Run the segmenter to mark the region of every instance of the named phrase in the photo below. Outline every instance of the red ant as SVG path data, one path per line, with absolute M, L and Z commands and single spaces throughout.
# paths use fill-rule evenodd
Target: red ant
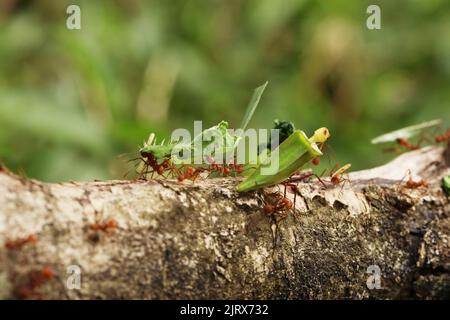
M 265 214 L 269 216 L 274 214 L 276 213 L 280 214 L 285 215 L 284 212 L 291 209 L 294 205 L 293 202 L 280 192 L 272 192 L 270 193 L 264 193 L 264 205 L 263 209 Z
M 215 172 L 219 173 L 223 176 L 228 176 L 233 173 L 236 175 L 236 174 L 240 174 L 245 171 L 244 170 L 244 165 L 242 164 L 236 164 L 233 160 L 227 165 L 221 165 L 216 163 L 213 159 L 208 157 L 207 162 L 210 164 L 208 170 L 211 174 Z
M 175 166 L 172 165 L 170 160 L 168 159 L 163 160 L 163 162 L 159 164 L 158 162 L 152 153 L 144 152 L 141 154 L 142 158 L 140 159 L 144 161 L 144 168 L 140 174 L 140 178 L 141 177 L 150 173 L 152 173 L 152 177 L 155 172 L 159 175 L 163 175 L 164 173 L 168 171 L 171 173 L 175 170 L 176 170 Z M 151 167 L 152 171 L 147 170 Z
M 197 167 L 195 168 L 191 166 L 183 166 L 184 170 L 182 169 L 177 169 L 178 173 L 177 177 L 178 181 L 190 180 L 195 181 L 203 172 L 207 172 L 209 177 L 212 173 L 217 173 L 223 176 L 228 176 L 232 174 L 241 174 L 244 170 L 244 165 L 240 164 L 236 164 L 233 160 L 227 165 L 221 165 L 216 163 L 211 157 L 207 157 L 206 161 L 209 165 L 206 167 Z
M 143 152 L 141 158 L 144 162 L 145 166 L 140 175 L 141 177 L 149 173 L 153 173 L 155 172 L 162 176 L 166 172 L 177 177 L 178 181 L 190 180 L 194 181 L 204 172 L 208 172 L 210 176 L 213 173 L 218 173 L 223 176 L 228 176 L 233 173 L 236 174 L 241 174 L 244 170 L 244 165 L 240 164 L 235 164 L 233 160 L 229 165 L 221 165 L 216 163 L 211 159 L 208 160 L 209 164 L 208 168 L 200 167 L 195 168 L 191 166 L 184 166 L 180 169 L 173 165 L 169 159 L 165 159 L 162 163 L 158 164 L 157 160 L 151 153 Z M 152 171 L 147 170 L 151 167 Z
M 449 140 L 450 140 L 450 128 L 448 129 L 447 130 L 447 131 L 442 134 L 435 137 L 436 144 L 437 143 L 445 142 Z
M 426 180 L 422 179 L 415 181 L 412 178 L 411 172 L 409 169 L 407 175 L 409 176 L 408 180 L 404 183 L 403 188 L 410 189 L 417 189 L 423 187 L 423 188 L 427 188 L 428 187 L 428 183 Z M 402 184 L 405 178 L 405 177 L 400 181 L 400 185 Z
M 405 148 L 412 151 L 414 150 L 418 150 L 420 147 L 419 145 L 415 145 L 411 143 L 405 138 L 399 138 L 398 137 L 397 142 L 400 146 L 406 147 Z
M 233 171 L 237 174 L 240 174 L 244 172 L 244 165 L 242 164 L 237 164 L 233 161 L 231 161 L 229 165 L 232 171 Z
M 337 164 L 331 169 L 330 176 L 330 182 L 333 186 L 342 183 L 342 188 L 346 182 L 350 182 L 349 178 L 342 178 L 343 174 L 351 167 L 351 164 L 346 164 L 339 169 L 339 163 L 335 163 Z M 312 173 L 308 173 L 305 175 L 297 178 L 291 179 L 287 182 L 294 182 L 303 180 L 311 176 L 315 176 L 324 187 L 327 188 L 326 184 L 322 181 L 321 177 L 325 174 L 326 170 L 319 176 Z M 330 150 L 331 158 L 336 159 L 335 153 L 329 144 L 324 143 L 320 147 L 321 150 Z M 316 157 L 311 161 L 313 165 L 320 165 L 320 157 Z M 407 143 L 407 140 L 400 142 L 403 144 Z M 329 162 L 331 167 L 331 160 L 329 156 Z M 409 147 L 413 147 L 410 144 Z
M 422 179 L 418 181 L 416 181 L 412 180 L 411 175 L 405 185 L 406 188 L 411 189 L 416 189 L 420 187 L 428 188 L 428 183 L 426 180 Z
M 15 249 L 19 249 L 23 247 L 24 245 L 29 243 L 35 245 L 38 240 L 37 236 L 33 234 L 31 234 L 26 237 L 17 239 L 15 240 L 10 240 L 5 243 L 5 247 L 8 249 L 12 250 Z
M 46 266 L 39 270 L 31 272 L 28 284 L 23 288 L 19 290 L 17 294 L 20 298 L 24 299 L 37 298 L 41 298 L 41 295 L 35 292 L 37 288 L 46 282 L 51 280 L 54 276 L 54 272 L 50 267 Z
M 316 176 L 322 184 L 324 184 L 322 180 L 317 175 L 312 172 L 307 172 L 303 174 L 293 175 L 289 178 L 280 184 L 284 185 L 284 193 L 279 192 L 268 193 L 264 193 L 264 201 L 265 199 L 264 211 L 267 215 L 271 215 L 275 213 L 279 213 L 285 216 L 284 212 L 294 207 L 295 208 L 296 199 L 297 193 L 294 188 L 294 201 L 289 200 L 286 196 L 287 189 L 288 187 L 295 188 L 297 187 L 297 183 L 306 179 L 312 176 Z
M 32 272 L 31 275 L 30 288 L 35 288 L 52 279 L 54 275 L 54 274 L 53 270 L 49 267 L 45 267 L 40 270 Z
M 338 167 L 340 166 L 338 162 L 336 162 L 330 173 L 330 182 L 334 185 L 341 184 L 339 183 L 348 181 L 349 183 L 349 179 L 344 179 L 341 177 L 351 166 L 351 164 L 347 164 L 340 168 Z M 329 166 L 331 167 L 332 165 L 332 160 L 334 163 L 337 159 L 334 151 L 330 144 L 325 144 L 325 143 L 320 147 L 324 147 L 324 150 L 329 149 L 331 153 L 327 153 Z M 320 158 L 318 157 L 314 159 L 313 158 L 312 162 L 315 166 L 316 165 L 320 164 Z M 315 175 L 322 184 L 323 185 L 324 185 L 326 189 L 327 187 L 323 181 L 319 178 L 319 176 Z M 321 177 L 326 173 L 327 169 L 325 169 L 320 176 L 322 176 Z
M 294 207 L 296 202 L 297 192 L 295 188 L 297 187 L 297 183 L 306 180 L 314 175 L 325 188 L 327 187 L 320 177 L 312 171 L 309 172 L 305 172 L 298 174 L 294 174 L 280 184 L 284 186 L 284 194 L 281 194 L 281 192 L 269 193 L 270 194 L 264 193 L 265 198 L 268 198 L 272 201 L 265 201 L 264 212 L 268 215 L 275 213 L 281 213 Z M 287 187 L 293 188 L 294 198 L 293 202 L 286 197 Z
M 396 139 L 396 145 L 395 147 L 391 147 L 385 148 L 382 150 L 385 152 L 391 152 L 398 153 L 396 154 L 402 153 L 402 147 L 410 151 L 412 151 L 420 149 L 420 143 L 416 144 L 412 144 L 408 139 L 404 138 L 400 138 Z M 426 138 L 422 137 L 421 140 L 425 139 Z
M 186 166 L 188 167 L 185 167 L 184 173 L 180 173 L 177 178 L 179 182 L 180 181 L 181 182 L 186 179 L 188 180 L 195 181 L 201 173 L 205 171 L 206 169 L 200 167 L 196 168 L 195 168 L 191 166 Z
M 315 176 L 325 188 L 327 187 L 318 175 L 311 171 L 299 174 L 295 174 L 290 177 L 281 183 L 284 187 L 284 195 L 279 190 L 278 192 L 266 193 L 263 192 L 264 198 L 264 203 L 265 203 L 263 208 L 266 215 L 272 215 L 278 213 L 285 217 L 285 211 L 295 208 L 296 199 L 297 193 L 295 189 L 293 190 L 294 194 L 294 200 L 293 202 L 286 197 L 287 187 L 296 188 L 298 182 L 305 180 L 313 176 Z
M 341 183 L 343 183 L 342 188 L 346 182 L 350 182 L 351 181 L 347 178 L 343 178 L 342 176 L 351 166 L 352 165 L 348 163 L 335 171 L 335 172 L 330 175 L 330 181 L 333 185 L 337 185 Z
M 118 224 L 116 220 L 112 219 L 109 219 L 104 222 L 91 224 L 90 223 L 89 227 L 91 230 L 96 231 L 108 232 L 114 230 L 118 228 Z
M 289 186 L 297 186 L 293 183 L 297 183 L 307 179 L 313 176 L 317 178 L 320 183 L 326 188 L 326 186 L 322 179 L 318 175 L 311 171 L 312 172 L 306 172 L 302 174 L 293 175 L 290 177 L 285 181 L 281 184 L 285 184 Z

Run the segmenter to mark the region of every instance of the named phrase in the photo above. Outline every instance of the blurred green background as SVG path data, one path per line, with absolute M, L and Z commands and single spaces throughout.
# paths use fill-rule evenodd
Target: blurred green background
M 117 155 L 136 150 L 151 131 L 167 139 L 174 128 L 183 127 L 193 130 L 193 120 L 204 120 L 204 127 L 214 125 L 221 120 L 229 120 L 231 128 L 238 126 L 254 88 L 269 79 L 269 84 L 250 127 L 270 128 L 275 118 L 290 120 L 309 133 L 319 126 L 328 126 L 332 134 L 330 143 L 341 162 L 351 162 L 356 169 L 378 165 L 395 155 L 382 152 L 380 146 L 370 146 L 370 138 L 406 125 L 441 117 L 448 124 L 450 120 L 450 2 L 445 0 L 354 1 L 307 0 L 147 1 L 133 0 L 99 1 L 46 1 L 0 0 L 0 159 L 12 170 L 22 169 L 30 177 L 51 181 L 121 178 L 129 166 Z M 373 31 L 366 29 L 366 9 L 369 4 L 381 5 L 382 29 Z M 78 4 L 81 8 L 82 30 L 66 29 L 66 9 L 69 4 Z

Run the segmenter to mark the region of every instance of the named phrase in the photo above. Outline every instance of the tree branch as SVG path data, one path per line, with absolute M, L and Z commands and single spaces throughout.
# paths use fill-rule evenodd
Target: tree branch
M 99 298 L 217 299 L 302 298 L 314 299 L 345 298 L 450 298 L 450 203 L 440 186 L 440 178 L 449 172 L 448 159 L 442 148 L 430 147 L 405 154 L 385 166 L 349 174 L 351 183 L 325 189 L 315 181 L 298 184 L 295 212 L 282 219 L 264 215 L 260 192 L 238 194 L 235 190 L 237 179 L 210 179 L 188 184 L 170 180 L 87 182 L 52 184 L 21 178 L 4 169 L 0 171 L 0 282 L 0 298 L 94 299 Z M 79 266 L 81 271 L 80 289 L 69 289 L 66 284 L 74 279 L 66 270 L 71 265 Z M 429 188 L 405 189 L 408 169 L 414 179 L 427 179 Z M 368 289 L 367 282 L 376 286 L 375 275 L 366 273 L 369 266 L 380 270 L 381 289 Z M 293 200 L 293 192 L 287 195 Z

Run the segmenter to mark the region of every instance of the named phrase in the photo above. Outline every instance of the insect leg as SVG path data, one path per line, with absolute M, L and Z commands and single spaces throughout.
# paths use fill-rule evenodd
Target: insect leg
M 314 174 L 314 175 L 318 180 L 324 187 L 326 190 L 327 188 L 327 186 L 324 182 L 318 175 Z

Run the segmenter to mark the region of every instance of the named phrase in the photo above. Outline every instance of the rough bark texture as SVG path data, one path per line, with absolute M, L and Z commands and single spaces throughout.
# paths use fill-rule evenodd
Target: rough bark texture
M 405 154 L 385 166 L 350 174 L 351 183 L 325 189 L 315 181 L 298 184 L 296 212 L 281 220 L 264 214 L 260 192 L 235 193 L 236 179 L 212 179 L 187 184 L 170 180 L 124 181 L 50 184 L 22 178 L 2 169 L 0 177 L 0 298 L 55 298 L 70 299 L 123 298 L 180 299 L 219 298 L 247 299 L 412 298 L 450 298 L 450 201 L 441 188 L 440 179 L 449 172 L 448 150 L 432 147 Z M 81 289 L 67 289 L 67 267 L 76 264 L 81 268 Z M 381 272 L 381 289 L 367 289 L 367 267 L 377 265 Z M 430 187 L 413 190 L 404 188 L 407 170 L 411 171 L 414 180 L 426 178 Z M 115 218 L 119 228 L 110 232 L 92 230 L 90 225 L 103 222 Z M 22 239 L 33 233 L 38 241 L 19 245 L 10 241 Z

